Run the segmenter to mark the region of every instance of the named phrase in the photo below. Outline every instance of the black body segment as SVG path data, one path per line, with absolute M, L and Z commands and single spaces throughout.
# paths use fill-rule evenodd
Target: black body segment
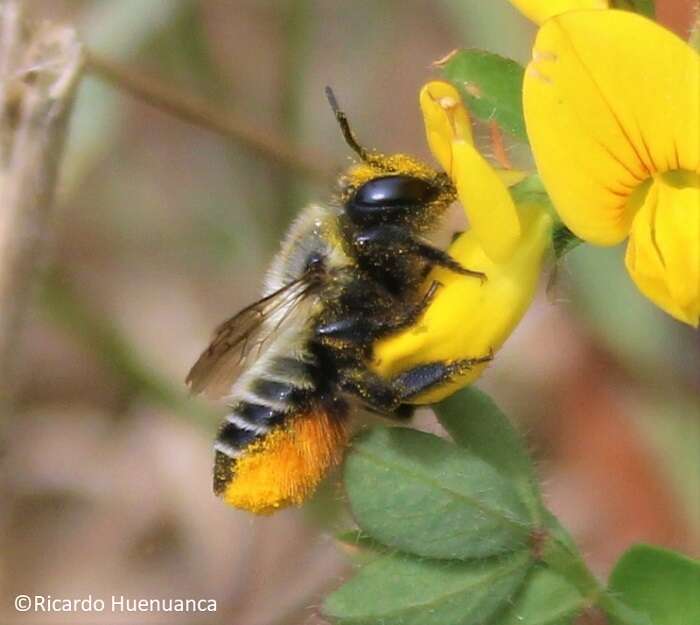
M 404 402 L 426 391 L 437 387 L 489 356 L 450 363 L 427 363 L 386 380 L 369 369 L 374 342 L 417 323 L 441 285 L 425 285 L 426 276 L 434 266 L 483 280 L 485 276 L 462 266 L 447 253 L 423 239 L 455 199 L 456 192 L 448 177 L 404 155 L 384 156 L 365 151 L 354 143 L 364 163 L 351 168 L 341 180 L 336 205 L 310 207 L 295 221 L 269 271 L 264 297 L 221 328 L 211 349 L 203 354 L 187 379 L 198 392 L 215 383 L 226 390 L 230 412 L 222 424 L 215 443 L 214 491 L 228 499 L 236 485 L 243 484 L 246 464 L 238 459 L 248 454 L 269 453 L 266 440 L 278 441 L 288 435 L 297 436 L 297 427 L 312 415 L 326 415 L 328 436 L 306 433 L 317 443 L 336 439 L 348 412 L 347 398 L 383 414 L 406 418 L 413 412 Z M 234 370 L 238 353 L 225 354 L 229 344 L 248 355 L 264 336 L 263 346 L 234 380 L 218 373 Z M 354 141 L 344 116 L 336 110 L 347 137 Z M 277 484 L 293 483 L 294 476 L 283 475 Z M 235 483 L 237 465 L 240 479 Z
M 270 428 L 281 423 L 286 410 L 278 410 L 273 406 L 245 401 L 242 401 L 233 408 L 232 414 L 237 416 L 246 423 L 259 428 Z M 259 402 L 265 398 L 254 396 Z
M 276 272 L 288 280 L 299 280 L 301 275 L 312 275 L 319 308 L 305 323 L 296 349 L 306 355 L 283 353 L 263 358 L 256 365 L 257 373 L 248 379 L 243 376 L 233 395 L 232 410 L 217 438 L 217 451 L 233 458 L 275 427 L 283 427 L 286 419 L 340 392 L 356 396 L 364 405 L 389 413 L 398 409 L 402 401 L 448 379 L 450 372 L 439 363 L 406 373 L 399 379 L 387 381 L 367 371 L 367 364 L 374 341 L 414 324 L 429 304 L 439 286 L 436 282 L 427 289 L 420 287 L 432 266 L 442 266 L 461 274 L 484 276 L 464 268 L 445 252 L 422 240 L 425 224 L 435 219 L 429 212 L 442 211 L 453 198 L 451 189 L 440 202 L 444 177 L 437 177 L 435 181 L 398 173 L 371 178 L 348 194 L 341 215 L 330 220 L 301 218 L 284 244 L 289 250 L 285 262 L 276 261 Z M 339 238 L 335 249 L 322 234 L 324 230 Z M 270 284 L 273 293 L 284 289 L 284 284 Z M 280 309 L 282 323 L 290 312 Z
M 459 274 L 473 276 L 485 280 L 485 274 L 466 269 L 444 251 L 437 248 L 422 240 L 406 229 L 396 225 L 382 225 L 360 230 L 354 237 L 353 241 L 358 250 L 359 256 L 371 259 L 375 262 L 384 257 L 401 257 L 406 256 L 421 260 L 430 264 L 444 267 Z M 377 263 L 383 265 L 388 263 L 389 259 Z
M 408 222 L 411 218 L 411 213 L 421 209 L 438 195 L 439 190 L 428 182 L 412 176 L 402 175 L 394 175 L 375 178 L 362 185 L 345 205 L 345 212 L 355 224 L 367 224 Z
M 370 407 L 389 413 L 398 413 L 399 418 L 402 418 L 403 403 L 418 395 L 448 383 L 456 377 L 464 373 L 476 365 L 491 361 L 493 357 L 490 353 L 485 356 L 450 362 L 433 362 L 417 366 L 387 380 L 365 369 L 357 369 L 350 375 L 345 376 L 341 382 L 343 389 L 363 399 Z
M 229 446 L 233 449 L 239 449 L 243 448 L 255 440 L 258 436 L 255 430 L 242 428 L 241 426 L 231 422 L 225 421 L 219 431 L 217 439 L 222 443 Z
M 276 380 L 260 379 L 254 382 L 251 387 L 252 392 L 258 397 L 267 400 L 275 402 L 291 402 L 301 391 L 295 387 L 290 383 Z

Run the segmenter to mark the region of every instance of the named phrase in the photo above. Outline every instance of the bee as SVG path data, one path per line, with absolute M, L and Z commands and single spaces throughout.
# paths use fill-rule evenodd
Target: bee
M 327 96 L 346 142 L 360 159 L 339 177 L 336 193 L 330 203 L 309 205 L 292 224 L 267 273 L 262 298 L 220 325 L 211 343 L 190 370 L 187 381 L 192 392 L 225 399 L 230 409 L 215 438 L 214 492 L 231 505 L 257 513 L 269 513 L 284 506 L 303 503 L 329 469 L 340 461 L 349 435 L 348 417 L 359 406 L 388 416 L 403 417 L 409 415 L 411 398 L 446 383 L 491 356 L 448 362 L 429 362 L 386 380 L 370 370 L 373 342 L 415 324 L 431 301 L 440 285 L 434 282 L 424 287 L 428 272 L 436 265 L 483 282 L 485 274 L 467 269 L 425 238 L 439 223 L 446 210 L 456 199 L 456 190 L 448 176 L 405 154 L 384 155 L 364 148 L 357 141 L 331 90 L 327 88 Z

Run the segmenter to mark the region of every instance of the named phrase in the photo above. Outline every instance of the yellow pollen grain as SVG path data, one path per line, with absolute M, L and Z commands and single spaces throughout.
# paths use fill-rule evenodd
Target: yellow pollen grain
M 249 446 L 241 457 L 236 460 L 234 476 L 223 494 L 224 500 L 231 505 L 258 514 L 269 514 L 282 507 L 301 504 L 312 492 L 330 467 L 340 462 L 347 439 L 346 429 L 340 421 L 321 411 L 315 411 L 292 418 L 291 422 L 276 429 L 259 441 Z

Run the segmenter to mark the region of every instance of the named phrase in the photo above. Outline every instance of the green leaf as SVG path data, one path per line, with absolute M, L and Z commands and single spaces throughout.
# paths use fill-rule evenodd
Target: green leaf
M 475 387 L 467 387 L 455 393 L 447 399 L 433 407 L 441 423 L 456 443 L 495 467 L 506 476 L 512 479 L 517 479 L 524 475 L 534 479 L 534 470 L 519 433 L 515 430 L 510 421 L 487 394 Z
M 404 554 L 393 554 L 374 561 L 360 570 L 356 576 L 327 598 L 324 605 L 324 613 L 344 625 L 481 625 L 517 593 L 531 565 L 530 555 L 524 550 L 505 557 L 468 562 L 420 559 Z
M 609 590 L 627 605 L 636 610 L 647 614 L 655 625 L 687 625 L 700 623 L 700 562 L 686 557 L 678 553 L 647 545 L 636 545 L 627 551 L 616 564 L 609 581 Z
M 490 397 L 475 387 L 468 387 L 460 391 L 433 407 L 439 420 L 455 442 L 494 467 L 511 480 L 530 511 L 532 518 L 539 520 L 541 516 L 541 499 L 533 466 L 520 435 L 503 412 L 496 405 Z
M 514 605 L 503 615 L 493 621 L 490 625 L 571 625 L 573 619 L 587 607 L 588 602 L 577 590 L 558 574 L 544 567 L 538 567 L 533 570 L 523 585 L 523 589 L 515 600 Z
M 517 549 L 526 543 L 532 524 L 522 499 L 508 480 L 491 466 L 471 453 L 435 436 L 409 429 L 377 427 L 354 439 L 352 452 L 345 463 L 345 484 L 354 517 L 361 528 L 383 544 L 426 557 L 457 559 L 492 556 Z
M 365 564 L 382 555 L 390 554 L 390 549 L 358 529 L 354 529 L 341 532 L 335 534 L 335 538 L 339 545 L 348 556 L 351 557 L 355 564 Z
M 519 140 L 527 141 L 522 105 L 522 91 L 524 68 L 514 61 L 489 52 L 471 49 L 460 51 L 451 56 L 442 66 L 443 76 L 458 88 L 468 107 L 475 117 L 486 122 L 494 120 L 507 132 Z
M 560 543 L 564 547 L 568 549 L 571 553 L 575 553 L 578 551 L 575 542 L 569 533 L 561 524 L 556 516 L 547 509 L 545 507 L 543 514 L 544 527 L 552 538 Z
M 653 19 L 655 18 L 655 4 L 654 0 L 613 0 L 610 4 L 612 8 L 626 10 L 638 13 Z

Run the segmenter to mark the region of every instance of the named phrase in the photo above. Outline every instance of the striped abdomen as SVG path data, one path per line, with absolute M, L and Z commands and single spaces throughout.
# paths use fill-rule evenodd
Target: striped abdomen
M 307 354 L 293 356 L 265 355 L 240 380 L 231 404 L 231 412 L 222 425 L 215 443 L 214 492 L 233 505 L 257 512 L 269 512 L 281 506 L 300 502 L 317 483 L 330 465 L 339 460 L 345 440 L 344 415 L 345 407 L 336 401 L 329 406 L 319 392 L 318 368 L 313 358 Z

